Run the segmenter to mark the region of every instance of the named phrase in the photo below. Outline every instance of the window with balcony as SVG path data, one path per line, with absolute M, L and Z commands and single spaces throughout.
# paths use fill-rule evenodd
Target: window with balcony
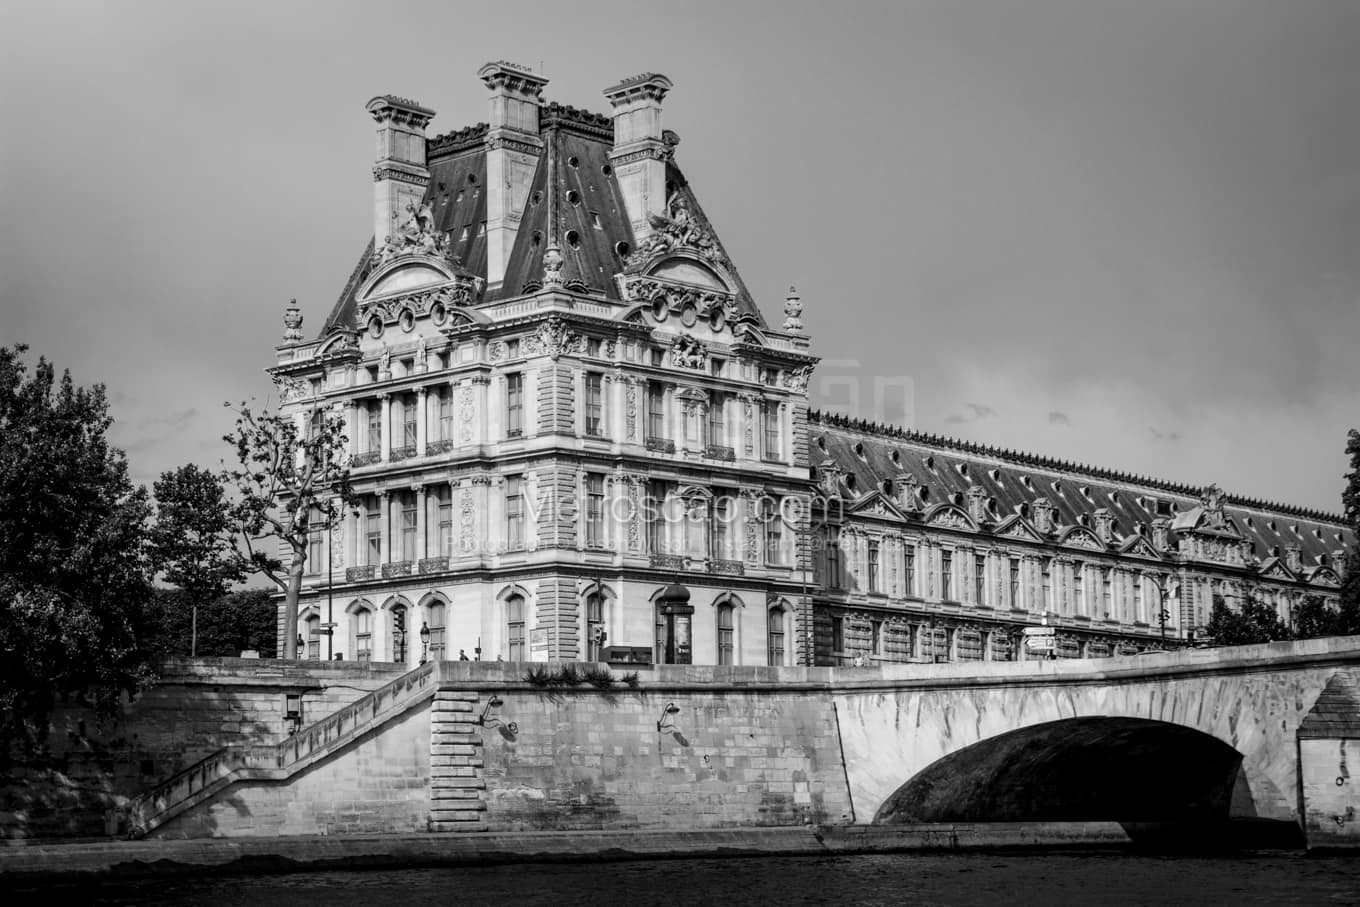
M 1019 609 L 1021 605 L 1021 561 L 1017 558 L 1009 558 L 1009 594 L 1008 599 L 1011 609 Z
M 590 548 L 603 548 L 605 544 L 605 528 L 604 524 L 605 502 L 605 476 L 597 473 L 587 473 L 585 479 L 586 503 L 586 545 Z
M 308 543 L 305 568 L 305 573 L 314 574 L 321 572 L 325 566 L 322 561 L 324 538 L 323 529 L 315 528 L 308 531 Z
M 511 438 L 517 438 L 523 436 L 523 373 L 511 373 L 506 376 L 506 437 Z
M 412 491 L 406 491 L 401 493 L 399 500 L 400 508 L 400 560 L 411 561 L 416 558 L 417 538 L 417 513 L 416 494 Z
M 584 434 L 589 437 L 603 437 L 603 377 L 600 373 L 592 373 L 585 374 Z
M 941 600 L 953 600 L 953 554 L 950 550 L 941 551 L 941 574 L 940 578 Z
M 907 542 L 904 546 L 904 577 L 905 595 L 910 596 L 916 595 L 916 545 Z
M 668 497 L 672 489 L 669 483 L 663 480 L 648 480 L 646 492 L 644 518 L 646 529 L 648 551 L 652 556 L 668 555 L 666 529 L 666 510 Z
M 784 549 L 786 529 L 782 511 L 782 499 L 775 496 L 766 496 L 762 502 L 762 516 L 761 523 L 764 533 L 764 546 L 766 554 L 766 563 L 774 565 L 782 565 L 787 561 Z
M 376 566 L 380 564 L 382 559 L 382 541 L 381 537 L 382 521 L 382 509 L 385 499 L 375 495 L 369 495 L 365 510 L 365 524 L 366 554 L 365 563 L 370 566 Z
M 453 389 L 447 385 L 439 388 L 437 394 L 437 426 L 434 434 L 438 441 L 447 443 L 454 441 L 453 394 Z
M 986 587 L 986 571 L 987 561 L 985 555 L 975 555 L 974 562 L 974 600 L 976 604 L 984 604 Z
M 710 558 L 721 560 L 732 560 L 735 554 L 732 543 L 732 524 L 735 512 L 734 502 L 731 492 L 725 489 L 714 489 L 714 498 L 710 512 L 711 526 L 709 535 L 711 542 Z
M 707 442 L 709 446 L 721 448 L 727 445 L 727 435 L 725 419 L 726 395 L 719 392 L 713 392 L 710 396 L 710 401 L 708 413 Z
M 651 381 L 647 383 L 646 402 L 646 423 L 647 439 L 658 441 L 670 439 L 665 423 L 665 395 L 664 386 L 659 382 Z
M 843 571 L 842 554 L 839 531 L 835 529 L 829 529 L 826 538 L 826 552 L 827 584 L 830 589 L 842 589 L 842 575 Z
M 366 404 L 366 447 L 364 452 L 376 454 L 380 453 L 382 446 L 382 421 L 381 400 L 369 400 Z
M 781 454 L 781 435 L 779 421 L 779 411 L 778 404 L 772 401 L 766 401 L 761 404 L 761 411 L 763 443 L 763 454 L 765 459 L 778 459 Z
M 437 531 L 436 546 L 437 556 L 444 557 L 452 556 L 452 497 L 451 488 L 447 485 L 443 485 L 436 488 L 435 492 L 437 515 Z

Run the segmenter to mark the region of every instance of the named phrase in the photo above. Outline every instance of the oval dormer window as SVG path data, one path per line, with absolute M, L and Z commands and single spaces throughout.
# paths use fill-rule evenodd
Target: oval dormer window
M 381 317 L 375 315 L 368 321 L 368 331 L 370 338 L 377 339 L 383 335 L 384 327 Z

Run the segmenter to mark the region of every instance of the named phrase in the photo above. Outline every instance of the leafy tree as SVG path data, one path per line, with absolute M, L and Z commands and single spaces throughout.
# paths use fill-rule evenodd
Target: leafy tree
M 1253 598 L 1246 599 L 1239 610 L 1234 610 L 1225 603 L 1221 596 L 1215 596 L 1214 602 L 1207 630 L 1214 643 L 1221 645 L 1239 645 L 1268 642 L 1290 638 L 1288 631 L 1272 607 Z
M 58 697 L 80 695 L 104 710 L 112 710 L 122 693 L 135 691 L 151 674 L 138 644 L 151 588 L 145 529 L 149 506 L 145 490 L 130 483 L 124 453 L 110 445 L 105 435 L 112 424 L 102 384 L 88 389 L 75 387 L 68 372 L 57 378 L 53 365 L 41 357 L 31 374 L 21 358 L 27 347 L 0 348 L 0 738 L 31 738 Z
M 310 532 L 323 531 L 336 524 L 353 495 L 349 484 L 349 469 L 342 456 L 348 444 L 343 419 L 320 407 L 307 414 L 305 432 L 292 417 L 266 411 L 255 413 L 243 402 L 238 409 L 233 433 L 223 438 L 234 447 L 239 467 L 224 470 L 223 482 L 235 491 L 235 500 L 229 509 L 230 522 L 239 541 L 244 568 L 265 575 L 285 593 L 282 658 L 297 658 L 297 608 L 305 567 Z M 262 547 L 270 543 L 288 555 L 287 565 Z
M 263 657 L 273 657 L 277 630 L 277 608 L 268 589 L 254 589 L 226 594 L 206 604 L 199 616 L 197 631 L 197 655 L 238 657 L 243 650 L 254 649 Z M 177 589 L 158 589 L 151 607 L 154 634 L 147 639 L 147 649 L 158 654 L 181 655 L 190 649 L 192 632 L 185 592 Z
M 199 605 L 206 605 L 222 597 L 233 584 L 244 578 L 245 570 L 231 538 L 226 497 L 219 477 L 190 463 L 172 471 L 165 471 L 155 483 L 156 518 L 150 532 L 152 564 L 163 573 L 165 581 L 184 591 L 191 614 L 196 619 Z M 197 654 L 196 637 L 191 631 L 186 652 Z
M 1350 459 L 1350 471 L 1345 475 L 1346 485 L 1342 495 L 1343 518 L 1351 530 L 1352 542 L 1347 553 L 1340 597 L 1340 612 L 1337 623 L 1336 632 L 1340 634 L 1360 634 L 1360 432 L 1352 428 L 1348 433 L 1346 452 Z
M 1307 595 L 1294 611 L 1293 620 L 1293 634 L 1295 639 L 1305 639 L 1337 635 L 1341 632 L 1341 615 L 1338 611 L 1328 608 L 1322 598 L 1316 595 Z

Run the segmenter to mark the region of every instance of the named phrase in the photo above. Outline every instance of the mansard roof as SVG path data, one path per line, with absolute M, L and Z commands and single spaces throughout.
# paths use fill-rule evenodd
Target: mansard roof
M 982 490 L 994 526 L 1004 525 L 1014 513 L 1030 518 L 1034 502 L 1043 497 L 1054 506 L 1055 539 L 1074 527 L 1096 530 L 1102 508 L 1111 518 L 1112 540 L 1117 548 L 1138 536 L 1151 538 L 1153 522 L 1164 518 L 1172 531 L 1202 531 L 1222 538 L 1237 534 L 1251 542 L 1255 558 L 1265 563 L 1284 558 L 1291 545 L 1300 549 L 1303 572 L 1330 563 L 1334 553 L 1348 547 L 1353 538 L 1339 515 L 1228 494 L 1222 496 L 1222 522 L 1203 523 L 1202 488 L 1123 473 L 815 411 L 809 414 L 808 430 L 812 465 L 829 461 L 843 472 L 851 499 L 913 480 L 923 486 L 925 508 L 948 502 L 965 505 L 971 488 Z
M 625 270 L 626 257 L 638 247 L 609 155 L 613 146 L 613 123 L 611 117 L 550 102 L 540 109 L 540 137 L 545 144 L 531 183 L 524 211 L 500 287 L 488 289 L 481 302 L 513 297 L 542 288 L 543 256 L 550 234 L 550 208 L 555 208 L 556 236 L 563 259 L 562 282 L 566 289 L 621 301 L 615 276 Z M 481 123 L 427 140 L 427 165 L 431 175 L 424 200 L 434 206 L 436 229 L 448 236 L 449 248 L 469 273 L 487 279 L 487 124 Z M 324 337 L 336 327 L 354 327 L 356 291 L 370 270 L 373 247 L 371 240 L 319 335 Z M 672 156 L 665 167 L 668 193 L 678 194 L 721 250 L 721 245 L 694 193 Z M 761 328 L 767 324 L 724 249 L 728 274 L 736 285 L 736 302 L 741 312 L 754 316 Z M 554 187 L 557 193 L 550 206 L 549 194 Z

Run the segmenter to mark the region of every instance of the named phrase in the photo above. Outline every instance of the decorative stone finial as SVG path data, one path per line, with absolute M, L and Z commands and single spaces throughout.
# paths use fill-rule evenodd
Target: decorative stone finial
M 284 318 L 285 330 L 283 334 L 284 343 L 300 343 L 303 338 L 302 331 L 303 317 L 294 297 L 285 311 Z
M 803 310 L 803 305 L 795 287 L 791 285 L 789 289 L 789 294 L 786 298 L 784 306 L 785 319 L 782 326 L 783 330 L 792 333 L 800 333 L 804 331 L 804 326 L 800 317 Z

